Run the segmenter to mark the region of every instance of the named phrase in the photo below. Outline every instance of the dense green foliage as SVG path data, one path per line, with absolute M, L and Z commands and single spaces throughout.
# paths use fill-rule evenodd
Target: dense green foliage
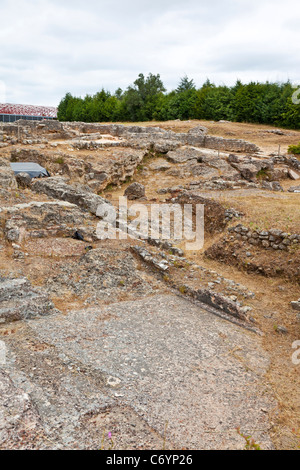
M 233 87 L 223 86 L 217 86 L 207 80 L 200 89 L 196 88 L 194 81 L 185 76 L 181 80 L 176 90 L 167 93 L 159 74 L 157 75 L 149 74 L 147 78 L 141 73 L 135 82 L 124 91 L 119 88 L 113 95 L 103 89 L 93 96 L 88 95 L 84 98 L 74 97 L 68 92 L 58 106 L 58 119 L 62 121 L 107 122 L 122 122 L 127 121 L 134 122 L 155 120 L 160 121 L 179 119 L 184 120 L 190 119 L 221 120 L 277 125 L 296 129 L 300 129 L 300 104 L 295 104 L 292 98 L 295 91 L 289 82 L 284 84 L 272 83 L 256 83 L 242 84 L 239 80 Z

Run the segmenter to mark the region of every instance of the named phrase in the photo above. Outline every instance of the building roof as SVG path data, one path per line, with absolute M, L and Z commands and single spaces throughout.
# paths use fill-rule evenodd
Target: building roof
M 30 105 L 8 104 L 0 104 L 0 114 L 14 115 L 23 116 L 32 116 L 50 118 L 57 118 L 57 108 L 53 107 L 37 106 Z

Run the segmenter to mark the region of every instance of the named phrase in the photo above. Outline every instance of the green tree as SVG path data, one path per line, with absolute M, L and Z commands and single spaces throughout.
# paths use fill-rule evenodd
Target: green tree
M 58 119 L 61 121 L 71 121 L 72 119 L 72 110 L 74 103 L 74 99 L 71 93 L 67 93 L 64 98 L 60 101 L 58 108 Z
M 189 79 L 186 74 L 184 77 L 180 79 L 180 82 L 176 90 L 177 93 L 180 93 L 192 90 L 196 90 L 196 87 L 193 79 L 189 80 Z
M 124 96 L 125 104 L 127 111 L 131 121 L 143 121 L 152 120 L 157 106 L 158 101 L 161 96 L 166 90 L 160 77 L 160 75 L 154 75 L 150 73 L 147 78 L 142 74 L 139 75 L 133 86 L 129 86 Z

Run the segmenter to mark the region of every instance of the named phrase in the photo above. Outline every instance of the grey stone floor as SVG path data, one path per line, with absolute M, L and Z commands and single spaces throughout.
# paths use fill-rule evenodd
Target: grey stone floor
M 237 427 L 254 438 L 265 449 L 273 449 L 269 434 L 270 426 L 268 413 L 275 405 L 264 379 L 269 360 L 261 345 L 259 336 L 218 317 L 187 300 L 172 294 L 160 295 L 129 302 L 113 303 L 107 306 L 34 320 L 19 324 L 14 334 L 2 337 L 7 347 L 7 364 L 0 368 L 0 448 L 79 448 L 96 449 L 110 446 L 107 435 L 111 431 L 116 449 L 162 449 L 165 435 L 167 449 L 243 449 L 245 442 L 236 431 Z

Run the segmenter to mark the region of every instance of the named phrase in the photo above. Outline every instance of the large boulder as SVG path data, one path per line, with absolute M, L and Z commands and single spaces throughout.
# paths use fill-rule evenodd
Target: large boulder
M 43 193 L 53 198 L 66 201 L 76 205 L 82 209 L 88 211 L 96 216 L 98 207 L 101 205 L 110 203 L 101 197 L 91 192 L 90 188 L 82 185 L 71 185 L 66 182 L 64 178 L 56 177 L 51 178 L 41 179 L 35 181 L 32 185 L 32 190 L 38 193 Z
M 128 197 L 129 200 L 135 200 L 143 198 L 146 196 L 145 190 L 145 186 L 139 183 L 133 183 L 127 188 L 124 194 L 124 196 Z

